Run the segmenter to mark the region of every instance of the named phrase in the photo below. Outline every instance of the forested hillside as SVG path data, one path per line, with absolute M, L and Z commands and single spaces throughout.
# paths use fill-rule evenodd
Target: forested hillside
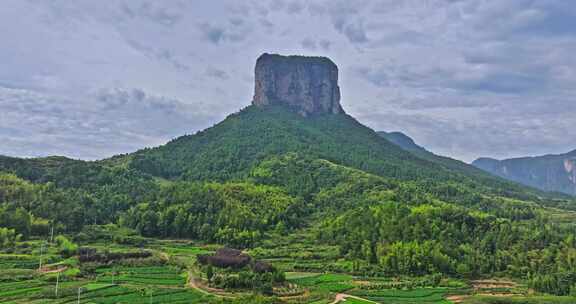
M 312 204 L 306 215 L 324 210 L 322 204 L 309 201 L 319 193 L 325 194 L 336 183 L 343 187 L 357 186 L 358 180 L 351 176 L 369 176 L 373 184 L 363 185 L 361 189 L 385 186 L 394 189 L 400 200 L 422 201 L 428 198 L 499 213 L 504 200 L 527 201 L 545 206 L 571 206 L 568 200 L 497 179 L 462 163 L 425 152 L 412 155 L 384 139 L 349 116 L 344 114 L 304 118 L 280 106 L 260 108 L 251 106 L 229 117 L 218 125 L 196 134 L 178 138 L 163 146 L 96 162 L 88 162 L 58 157 L 35 159 L 0 158 L 0 168 L 20 183 L 5 183 L 6 188 L 31 188 L 26 193 L 42 193 L 41 198 L 13 197 L 5 196 L 3 201 L 19 208 L 25 201 L 34 216 L 62 224 L 66 230 L 77 231 L 85 224 L 114 222 L 130 208 L 130 214 L 141 216 L 136 210 L 146 210 L 148 215 L 155 210 L 167 211 L 164 205 L 168 204 L 192 214 L 189 208 L 182 209 L 181 204 L 207 206 L 216 200 L 217 209 L 208 210 L 209 216 L 196 219 L 194 225 L 212 224 L 212 213 L 220 209 L 230 211 L 230 203 L 225 203 L 228 197 L 218 196 L 200 199 L 207 192 L 228 192 L 227 188 L 235 188 L 237 192 L 262 191 L 262 197 L 267 199 L 271 192 L 287 193 L 303 204 Z M 356 207 L 359 190 L 352 188 L 347 202 L 343 200 L 339 210 Z M 147 234 L 185 237 L 183 233 L 159 232 L 154 228 L 148 228 Z M 177 199 L 168 199 L 180 193 L 180 189 L 187 189 L 186 195 Z M 215 231 L 206 234 L 206 239 L 215 240 Z M 257 198 L 249 196 L 241 203 L 251 203 Z M 268 229 L 278 222 L 266 219 Z M 260 235 L 265 229 L 260 224 L 255 226 Z M 276 186 L 271 189 L 260 189 L 262 184 Z M 247 230 L 251 223 L 233 229 Z M 135 221 L 127 221 L 131 226 L 136 227 Z M 49 207 L 45 204 L 67 204 Z M 30 203 L 31 199 L 41 203 Z M 297 218 L 301 214 L 290 214 Z M 264 206 L 272 203 L 266 200 Z

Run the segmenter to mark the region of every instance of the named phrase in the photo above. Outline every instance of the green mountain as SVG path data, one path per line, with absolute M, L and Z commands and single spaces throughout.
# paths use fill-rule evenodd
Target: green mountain
M 576 195 L 576 150 L 567 153 L 555 155 L 547 155 L 535 157 L 528 157 L 499 160 L 488 158 L 480 158 L 471 163 L 476 167 L 503 178 L 547 191 L 554 191 L 566 193 L 572 195 Z
M 572 221 L 574 202 L 562 195 L 544 192 L 496 177 L 464 163 L 428 152 L 402 136 L 376 133 L 345 113 L 339 103 L 340 91 L 337 81 L 337 67 L 327 59 L 292 57 L 265 54 L 257 61 L 254 103 L 206 130 L 177 138 L 162 146 L 92 162 L 56 157 L 29 159 L 0 157 L 0 225 L 26 236 L 45 235 L 50 224 L 62 232 L 85 235 L 91 224 L 114 224 L 130 228 L 147 237 L 186 238 L 245 248 L 253 248 L 288 237 L 306 235 L 314 246 L 330 245 L 340 248 L 334 257 L 345 262 L 337 271 L 353 271 L 363 275 L 424 275 L 440 273 L 449 276 L 476 277 L 499 274 L 542 282 L 557 282 L 554 292 L 566 295 L 576 278 L 565 274 L 576 271 L 572 263 L 576 246 Z

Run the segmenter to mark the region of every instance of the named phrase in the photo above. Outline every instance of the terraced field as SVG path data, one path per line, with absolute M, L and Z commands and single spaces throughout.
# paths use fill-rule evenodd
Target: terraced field
M 326 291 L 336 293 L 340 293 L 354 288 L 355 286 L 352 282 L 352 276 L 348 275 L 340 274 L 321 274 L 321 275 L 305 277 L 291 280 L 291 281 L 300 286 L 315 289 L 321 291 Z
M 209 303 L 213 297 L 186 287 L 187 278 L 185 269 L 167 262 L 171 254 L 190 260 L 194 260 L 197 253 L 208 252 L 200 247 L 177 244 L 167 247 L 169 254 L 158 251 L 154 255 L 163 255 L 164 259 L 156 257 L 141 260 L 144 264 L 155 263 L 159 265 L 138 265 L 141 261 L 133 259 L 108 265 L 95 263 L 87 268 L 79 263 L 77 258 L 64 259 L 56 253 L 56 249 L 49 246 L 43 247 L 42 259 L 43 265 L 42 270 L 38 271 L 40 259 L 39 242 L 30 242 L 20 254 L 0 254 L 0 303 L 76 303 L 80 294 L 80 303 L 100 303 L 104 304 L 121 303 Z M 112 246 L 96 244 L 93 248 L 109 250 L 113 252 L 134 252 L 135 248 L 131 246 L 112 244 Z M 58 282 L 58 292 L 56 293 L 56 283 Z M 154 247 L 162 247 L 159 243 Z
M 161 266 L 157 266 L 155 267 L 138 267 L 100 268 L 95 271 L 99 274 L 97 280 L 99 282 L 104 282 L 108 283 L 144 285 L 165 286 L 171 286 L 184 287 L 187 278 L 180 272 L 173 267 Z
M 551 297 L 496 297 L 482 296 L 488 289 L 479 287 L 478 282 L 444 278 L 436 287 L 425 287 L 430 278 L 392 277 L 363 277 L 346 274 L 349 265 L 336 260 L 332 246 L 314 252 L 308 244 L 287 244 L 287 249 L 260 248 L 253 251 L 258 258 L 271 262 L 276 267 L 287 270 L 285 283 L 273 287 L 273 292 L 277 299 L 255 295 L 256 291 L 236 290 L 221 292 L 202 287 L 190 285 L 188 275 L 193 275 L 199 281 L 206 281 L 205 275 L 193 271 L 198 254 L 213 253 L 219 246 L 195 244 L 189 241 L 160 240 L 148 239 L 145 249 L 153 253 L 150 257 L 111 261 L 81 263 L 78 256 L 63 258 L 53 246 L 47 246 L 42 253 L 42 270 L 38 270 L 40 259 L 40 241 L 28 242 L 18 253 L 0 253 L 0 303 L 48 303 L 69 304 L 76 303 L 80 293 L 80 303 L 112 304 L 117 303 L 232 303 L 236 304 L 253 303 L 274 303 L 279 300 L 288 304 L 304 303 L 323 304 L 339 303 L 350 304 L 380 303 L 385 304 L 448 304 L 447 295 L 478 294 L 462 298 L 463 303 L 469 304 L 520 303 L 574 303 L 573 298 Z M 100 252 L 121 253 L 140 252 L 144 248 L 121 244 L 97 242 L 82 245 L 95 248 Z M 526 295 L 526 285 L 514 284 L 507 292 Z M 326 265 L 331 264 L 338 272 L 328 269 L 317 269 L 316 265 Z M 493 287 L 495 281 L 481 281 L 488 287 Z M 56 281 L 59 289 L 56 295 Z
M 444 299 L 446 295 L 450 290 L 446 288 L 417 288 L 419 289 L 407 290 L 399 290 L 393 289 L 387 290 L 363 291 L 355 291 L 350 294 L 352 294 L 363 298 L 369 300 L 380 303 L 393 304 L 424 303 L 422 304 L 447 304 L 452 303 Z
M 59 295 L 55 294 L 55 282 L 42 278 L 19 281 L 5 281 L 0 283 L 0 303 L 36 303 L 49 301 L 49 303 L 69 303 L 77 300 L 79 290 L 81 303 L 151 303 L 206 303 L 209 297 L 191 289 L 185 288 L 186 279 L 180 273 L 169 267 L 137 267 L 133 268 L 124 268 L 113 270 L 118 273 L 111 273 L 112 269 L 98 269 L 99 274 L 96 280 L 90 282 L 85 280 L 61 282 L 59 286 Z
M 39 258 L 31 255 L 15 254 L 0 254 L 0 269 L 33 269 L 38 268 L 39 264 Z M 44 260 L 48 263 L 49 261 Z
M 366 289 L 366 287 L 372 285 L 381 286 L 383 282 L 388 282 L 393 278 L 356 278 L 350 275 L 342 274 L 294 273 L 289 273 L 287 277 L 290 282 L 309 289 L 314 292 L 328 292 L 333 295 L 342 293 L 358 297 L 358 298 L 344 296 L 340 296 L 343 303 L 372 303 L 395 304 L 421 303 L 426 304 L 436 303 L 441 304 L 452 303 L 445 299 L 448 294 L 456 293 L 462 291 L 458 288 L 441 287 L 431 288 L 418 288 L 407 290 L 390 288 L 382 289 Z

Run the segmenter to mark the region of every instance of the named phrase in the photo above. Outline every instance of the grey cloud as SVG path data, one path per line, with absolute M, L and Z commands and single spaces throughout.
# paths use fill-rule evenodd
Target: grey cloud
M 569 126 L 574 123 L 575 119 L 566 115 L 555 115 L 555 124 L 552 125 L 536 117 L 528 117 L 495 110 L 480 111 L 476 116 L 463 120 L 449 119 L 420 114 L 404 114 L 392 111 L 363 116 L 363 119 L 370 121 L 381 121 L 372 125 L 377 130 L 401 130 L 413 137 L 417 142 L 434 152 L 443 155 L 458 155 L 460 159 L 470 161 L 481 155 L 488 155 L 501 158 L 552 153 L 567 152 L 570 148 L 564 144 L 568 134 L 573 134 Z
M 287 5 L 286 11 L 291 14 L 296 14 L 302 12 L 304 8 L 304 5 L 299 1 L 290 1 Z
M 486 76 L 480 79 L 460 82 L 455 82 L 459 89 L 464 90 L 474 90 L 498 93 L 519 93 L 526 94 L 532 91 L 537 91 L 547 87 L 547 78 L 542 76 L 542 74 L 503 72 L 497 72 Z
M 217 68 L 211 67 L 210 67 L 206 69 L 205 74 L 206 75 L 210 77 L 222 80 L 226 80 L 230 78 L 229 74 L 225 71 Z
M 225 40 L 225 30 L 223 27 L 212 25 L 208 23 L 202 23 L 199 28 L 203 34 L 206 39 L 215 44 L 219 44 L 224 38 Z
M 363 21 L 360 15 L 360 10 L 367 8 L 367 2 L 354 0 L 355 1 L 332 1 L 317 3 L 313 3 L 309 5 L 309 10 L 312 15 L 328 15 L 336 31 L 344 35 L 352 44 L 368 42 L 368 36 L 365 30 Z
M 166 26 L 173 26 L 181 19 L 181 15 L 176 11 L 176 8 L 166 7 L 161 2 L 149 1 L 139 2 L 133 1 L 135 2 L 122 3 L 122 11 L 130 18 L 137 18 L 139 17 L 148 19 L 156 23 Z
M 465 63 L 456 66 L 428 65 L 421 65 L 417 63 L 400 64 L 393 62 L 370 66 L 361 66 L 354 69 L 357 74 L 371 83 L 379 87 L 391 87 L 395 86 L 410 87 L 420 89 L 458 90 L 464 92 L 477 91 L 483 93 L 521 94 L 544 93 L 550 89 L 550 83 L 554 70 L 540 63 L 533 63 L 523 60 L 522 66 L 514 66 L 499 58 L 495 59 L 488 57 L 478 57 L 474 58 L 466 57 Z
M 306 38 L 301 41 L 301 44 L 304 49 L 311 50 L 316 50 L 317 48 L 317 44 L 315 40 L 310 38 Z
M 163 114 L 175 114 L 181 105 L 179 101 L 161 96 L 150 95 L 141 89 L 133 89 L 129 90 L 119 89 L 113 89 L 109 90 L 102 90 L 98 91 L 95 97 L 99 106 L 102 106 L 102 109 L 106 111 L 117 111 L 128 107 L 135 108 L 132 110 L 150 109 L 154 111 L 160 111 L 165 113 Z
M 284 0 L 275 0 L 270 2 L 269 8 L 273 11 L 280 11 L 285 12 L 289 14 L 297 14 L 302 12 L 305 8 L 305 6 L 301 1 L 297 0 L 286 1 Z
M 234 26 L 240 26 L 244 24 L 246 22 L 242 19 L 237 17 L 234 17 L 229 20 L 230 24 L 232 24 Z
M 329 40 L 323 39 L 318 40 L 308 37 L 303 39 L 300 43 L 303 49 L 309 50 L 311 51 L 315 51 L 318 49 L 320 49 L 324 51 L 329 51 L 332 44 Z
M 329 40 L 322 39 L 319 43 L 322 48 L 324 51 L 328 51 L 330 48 L 332 44 Z
M 167 63 L 175 69 L 181 71 L 189 71 L 190 67 L 186 64 L 181 61 L 178 57 L 172 50 L 164 48 L 157 48 L 153 46 L 147 46 L 140 42 L 132 39 L 125 39 L 126 43 L 132 47 L 136 51 L 140 52 L 150 59 L 157 60 Z
M 249 25 L 243 22 L 235 24 L 231 23 L 224 25 L 219 25 L 206 22 L 199 25 L 198 28 L 206 40 L 212 43 L 217 45 L 223 42 L 239 42 L 244 40 L 248 38 L 248 35 L 252 30 Z M 232 19 L 234 20 L 238 21 L 238 19 Z
M 275 27 L 274 23 L 270 22 L 268 19 L 262 18 L 260 20 L 259 18 L 259 23 L 263 26 L 268 30 L 270 31 L 271 30 Z
M 148 146 L 153 146 L 163 143 L 172 138 L 210 125 L 214 119 L 211 115 L 174 99 L 147 93 L 141 89 L 122 89 L 100 90 L 86 97 L 86 102 L 77 102 L 63 98 L 45 95 L 23 90 L 0 88 L 0 106 L 3 110 L 0 126 L 0 136 L 4 142 L 12 142 L 13 145 L 8 144 L 0 146 L 0 154 L 27 156 L 44 156 L 52 154 L 63 154 L 71 157 L 92 159 L 135 150 Z
M 361 21 L 357 21 L 357 22 L 346 24 L 341 25 L 341 32 L 353 43 L 363 43 L 368 41 L 368 38 L 366 33 L 362 22 Z
M 573 5 L 563 1 L 533 1 L 529 2 L 524 2 L 524 7 L 520 8 L 518 13 L 513 17 L 508 34 L 516 34 L 520 36 L 532 36 L 536 35 L 553 36 L 572 35 L 576 34 L 576 10 Z

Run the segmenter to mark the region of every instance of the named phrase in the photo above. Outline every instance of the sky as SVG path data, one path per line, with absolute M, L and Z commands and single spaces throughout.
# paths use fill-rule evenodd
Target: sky
M 252 100 L 255 59 L 262 53 L 297 54 L 329 57 L 338 65 L 343 106 L 346 112 L 374 130 L 405 132 L 419 144 L 436 153 L 467 161 L 483 156 L 501 158 L 567 152 L 576 148 L 576 15 L 576 5 L 566 0 L 273 0 L 162 0 L 2 0 L 0 11 L 0 154 L 24 157 L 56 155 L 92 160 L 162 144 L 173 138 L 209 127 L 249 104 Z

